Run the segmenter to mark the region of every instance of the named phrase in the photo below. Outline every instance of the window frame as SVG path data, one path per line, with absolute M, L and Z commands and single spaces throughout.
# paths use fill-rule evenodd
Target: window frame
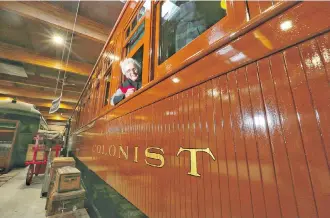
M 134 28 L 132 30 L 131 27 L 133 22 L 137 17 L 137 15 L 140 10 L 143 6 L 146 1 L 140 1 L 137 5 L 132 14 L 132 15 L 126 25 L 125 24 L 124 32 L 123 37 L 124 35 L 123 41 L 123 45 L 124 53 L 123 57 L 132 57 L 135 53 L 142 45 L 144 42 L 145 35 L 140 39 L 136 45 L 128 52 L 127 46 L 129 42 L 142 23 L 145 22 L 144 33 L 145 34 L 146 32 L 146 21 L 147 9 L 144 15 L 141 18 L 136 24 Z M 130 34 L 127 36 L 126 34 L 128 29 L 130 29 Z
M 112 62 L 107 69 L 105 73 L 103 79 L 104 77 L 104 88 L 102 96 L 102 108 L 108 107 L 110 106 L 111 92 L 112 84 L 111 86 L 112 82 L 112 73 L 113 75 L 112 70 L 113 72 L 112 68 L 113 62 Z M 109 82 L 108 96 L 109 100 L 107 104 L 105 104 L 107 91 L 107 82 Z M 108 76 L 109 76 L 107 80 L 106 77 Z
M 122 36 L 123 36 L 122 53 L 122 58 L 130 58 L 134 56 L 139 49 L 143 46 L 143 55 L 142 59 L 143 61 L 141 66 L 142 80 L 142 86 L 147 84 L 149 82 L 150 60 L 149 62 L 150 57 L 148 52 L 150 47 L 151 33 L 151 26 L 152 21 L 151 12 L 152 4 L 153 4 L 151 0 L 145 1 L 140 1 L 136 6 L 129 20 L 125 26 Z M 144 34 L 135 45 L 129 52 L 127 47 L 128 43 L 134 34 L 138 29 L 144 21 Z M 138 13 L 145 4 L 150 4 L 146 6 L 145 14 L 139 20 L 134 28 L 130 30 L 130 33 L 128 37 L 126 35 L 127 30 L 131 27 L 133 20 L 137 18 Z M 121 83 L 124 81 L 125 77 L 123 74 L 121 77 Z
M 214 44 L 228 34 L 231 34 L 233 30 L 247 21 L 246 12 L 247 14 L 246 6 L 245 2 L 243 2 L 232 0 L 226 0 L 227 11 L 227 15 L 205 31 L 191 42 L 176 52 L 170 57 L 165 60 L 159 65 L 160 45 L 161 15 L 161 6 L 166 1 L 158 1 L 154 2 L 155 12 L 154 18 L 155 22 L 155 31 L 154 36 L 155 40 L 154 47 L 154 51 L 155 53 L 152 61 L 154 68 L 153 70 L 155 79 L 160 78 L 166 75 L 170 70 L 178 69 L 192 58 L 196 54 L 208 49 Z M 209 38 L 216 32 L 220 29 L 223 31 L 222 36 L 214 37 L 213 42 L 209 43 Z
M 110 73 L 109 79 L 108 80 L 110 83 L 110 88 L 108 94 L 109 99 L 111 98 L 113 92 L 114 92 L 113 88 L 116 81 L 115 69 L 118 64 L 116 63 L 120 60 L 118 56 L 119 52 L 118 48 L 120 45 L 119 39 L 120 39 L 119 35 L 115 35 L 105 50 L 102 55 L 103 55 L 102 60 L 103 58 L 102 67 L 102 78 L 100 91 L 100 96 L 101 100 L 98 102 L 99 106 L 99 114 L 101 114 L 109 110 L 112 106 L 109 101 L 109 104 L 104 105 L 104 102 L 106 94 L 106 76 Z M 113 55 L 115 59 L 112 59 L 106 55 Z

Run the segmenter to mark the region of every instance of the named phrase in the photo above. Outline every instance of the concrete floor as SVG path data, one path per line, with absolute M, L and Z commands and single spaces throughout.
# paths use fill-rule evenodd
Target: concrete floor
M 0 218 L 45 218 L 45 210 L 46 198 L 40 198 L 42 183 L 44 176 L 42 175 L 33 178 L 31 186 L 26 186 L 25 183 L 27 168 L 22 168 L 20 169 L 15 169 L 7 174 L 0 175 Z

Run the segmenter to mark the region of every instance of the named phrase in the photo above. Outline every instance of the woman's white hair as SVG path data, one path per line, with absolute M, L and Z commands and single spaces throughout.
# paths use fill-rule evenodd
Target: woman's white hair
M 120 66 L 123 74 L 126 75 L 126 66 L 131 63 L 133 63 L 137 69 L 139 74 L 140 74 L 141 70 L 141 67 L 140 63 L 138 63 L 135 59 L 131 58 L 126 58 L 120 62 Z

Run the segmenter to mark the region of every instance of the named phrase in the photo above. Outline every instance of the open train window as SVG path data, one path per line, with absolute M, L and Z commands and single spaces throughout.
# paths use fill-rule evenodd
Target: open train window
M 143 64 L 143 47 L 142 45 L 139 49 L 132 57 L 134 59 L 142 66 Z
M 159 77 L 167 73 L 173 69 L 180 68 L 183 63 L 202 51 L 207 50 L 213 44 L 220 40 L 226 35 L 231 34 L 233 30 L 246 21 L 246 6 L 244 2 L 232 0 L 208 1 L 185 1 L 167 0 L 157 2 L 155 8 L 155 24 L 156 28 L 154 33 L 155 43 L 154 70 L 155 74 L 155 78 Z
M 146 42 L 149 46 L 150 40 L 150 25 L 151 21 L 150 14 L 147 9 L 149 8 L 150 13 L 151 1 L 140 1 L 137 5 L 128 24 L 124 31 L 124 43 L 123 47 L 124 57 L 128 58 L 132 58 L 136 60 L 141 66 L 141 75 L 140 79 L 142 79 L 142 84 L 148 83 L 149 74 L 143 72 L 147 72 L 149 68 L 149 64 L 143 62 L 143 58 L 147 58 L 148 54 L 143 50 L 147 48 L 146 46 Z M 121 81 L 125 80 L 125 76 L 121 76 Z
M 144 46 L 143 45 L 130 57 L 132 58 L 138 62 L 140 64 L 141 68 L 140 71 L 141 69 L 140 79 L 142 79 L 143 73 L 143 53 L 144 49 L 143 51 Z M 122 76 L 121 81 L 125 81 L 125 77 L 122 73 Z
M 221 4 L 221 1 L 176 1 L 168 0 L 161 5 L 160 12 L 161 19 L 160 30 L 160 43 L 159 41 L 160 50 L 159 63 L 161 63 L 188 44 L 220 20 L 226 16 L 226 7 Z

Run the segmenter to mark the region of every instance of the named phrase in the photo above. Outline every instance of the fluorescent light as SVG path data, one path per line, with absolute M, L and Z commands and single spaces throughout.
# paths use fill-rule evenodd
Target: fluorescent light
M 175 83 L 179 83 L 180 81 L 181 80 L 176 77 L 175 77 L 171 79 L 173 80 L 172 81 Z
M 292 21 L 291 20 L 287 20 L 287 21 L 282 22 L 280 25 L 281 30 L 286 31 L 292 28 Z
M 60 45 L 64 44 L 64 40 L 61 36 L 57 35 L 54 35 L 53 38 L 53 42 L 56 44 Z

